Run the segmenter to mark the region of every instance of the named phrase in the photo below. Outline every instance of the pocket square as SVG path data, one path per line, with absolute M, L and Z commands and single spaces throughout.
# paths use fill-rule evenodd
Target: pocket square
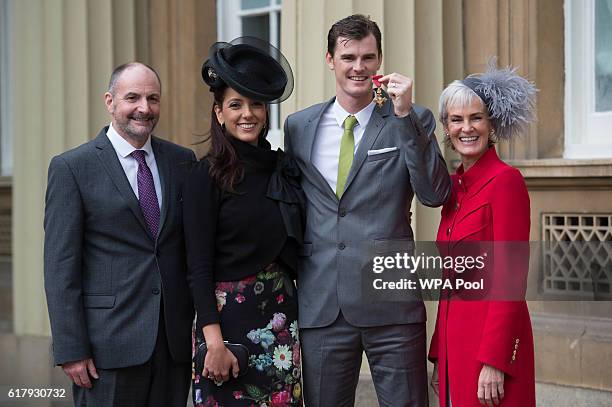
M 386 148 L 374 150 L 368 150 L 367 153 L 368 156 L 376 155 L 385 153 L 393 151 L 398 150 L 398 147 L 388 147 L 390 148 Z

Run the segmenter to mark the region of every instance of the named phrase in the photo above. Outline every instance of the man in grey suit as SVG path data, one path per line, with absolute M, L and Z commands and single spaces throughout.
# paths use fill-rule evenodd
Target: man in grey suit
M 326 62 L 335 75 L 336 97 L 291 115 L 286 120 L 284 133 L 286 151 L 294 155 L 302 173 L 302 186 L 306 195 L 306 230 L 298 275 L 299 321 L 302 347 L 305 403 L 310 407 L 353 406 L 363 351 L 367 355 L 380 406 L 427 406 L 425 310 L 422 301 L 391 302 L 369 301 L 362 289 L 365 268 L 374 254 L 410 250 L 414 237 L 407 214 L 415 193 L 423 204 L 434 207 L 443 204 L 450 194 L 450 179 L 434 135 L 435 121 L 431 111 L 412 103 L 412 80 L 395 72 L 379 79 L 387 88 L 388 101 L 374 95 L 371 78 L 380 67 L 382 59 L 381 34 L 377 24 L 363 15 L 353 15 L 334 23 L 329 32 Z
M 160 76 L 150 67 L 140 63 L 129 63 L 116 68 L 112 74 L 104 103 L 113 120 L 93 140 L 53 158 L 49 166 L 45 213 L 45 286 L 52 333 L 54 360 L 72 380 L 75 406 L 185 406 L 190 384 L 193 307 L 187 286 L 182 227 L 181 182 L 185 168 L 195 157 L 192 151 L 150 135 L 159 119 L 161 95 Z

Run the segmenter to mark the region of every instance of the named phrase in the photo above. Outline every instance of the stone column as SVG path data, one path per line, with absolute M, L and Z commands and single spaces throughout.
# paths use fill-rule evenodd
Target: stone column
M 101 127 L 110 121 L 103 104 L 103 97 L 112 68 L 120 63 L 135 59 L 136 40 L 135 29 L 135 0 L 24 0 L 11 2 L 12 40 L 10 57 L 13 88 L 11 97 L 12 109 L 11 121 L 13 130 L 14 191 L 13 200 L 13 264 L 14 330 L 16 335 L 46 335 L 50 334 L 43 284 L 43 220 L 47 170 L 51 157 L 80 144 L 95 136 Z

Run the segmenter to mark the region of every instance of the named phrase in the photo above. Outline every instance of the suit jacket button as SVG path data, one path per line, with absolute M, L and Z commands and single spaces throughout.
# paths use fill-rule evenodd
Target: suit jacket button
M 154 288 L 152 291 L 152 292 L 154 295 L 158 295 L 160 292 L 161 291 L 157 288 Z
M 338 249 L 340 250 L 344 250 L 346 247 L 344 243 L 339 243 L 338 245 Z
M 451 228 L 448 228 L 446 232 L 447 235 L 450 235 L 451 231 Z
M 340 217 L 345 217 L 347 213 L 345 210 L 341 210 L 339 214 Z

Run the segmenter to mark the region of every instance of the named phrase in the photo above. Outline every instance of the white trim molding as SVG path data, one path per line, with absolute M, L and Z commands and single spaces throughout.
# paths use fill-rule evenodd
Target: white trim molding
M 564 0 L 565 22 L 565 69 L 566 73 L 565 92 L 565 145 L 564 158 L 581 159 L 612 158 L 612 139 L 609 132 L 612 127 L 612 111 L 597 112 L 595 107 L 596 89 L 595 71 L 596 63 L 595 48 L 596 42 L 595 21 L 596 1 L 610 1 L 608 0 Z

